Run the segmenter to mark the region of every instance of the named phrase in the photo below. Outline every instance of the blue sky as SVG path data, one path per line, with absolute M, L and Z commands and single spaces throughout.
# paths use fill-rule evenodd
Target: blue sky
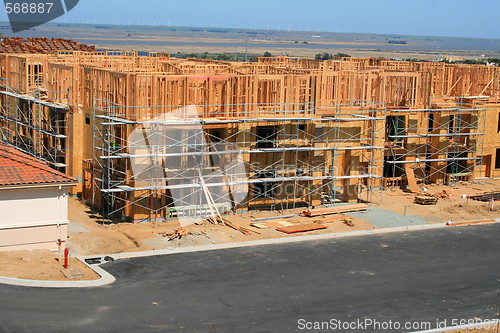
M 393 0 L 258 0 L 247 1 L 233 0 L 116 0 L 81 0 L 77 7 L 56 21 L 72 23 L 127 24 L 202 26 L 294 30 L 398 34 L 495 38 L 500 38 L 500 0 L 421 0 L 417 1 Z M 6 20 L 5 10 L 0 10 L 0 20 Z

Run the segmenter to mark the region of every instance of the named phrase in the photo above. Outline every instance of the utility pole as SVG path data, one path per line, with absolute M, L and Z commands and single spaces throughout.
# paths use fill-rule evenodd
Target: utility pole
M 245 32 L 245 62 L 248 62 L 248 32 Z

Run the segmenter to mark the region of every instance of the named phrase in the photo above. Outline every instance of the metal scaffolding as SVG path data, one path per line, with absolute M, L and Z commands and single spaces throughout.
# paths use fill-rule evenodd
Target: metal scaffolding
M 188 220 L 200 220 L 219 212 L 231 212 L 261 208 L 279 210 L 315 205 L 327 205 L 345 201 L 373 202 L 382 179 L 385 110 L 379 105 L 361 102 L 345 105 L 317 108 L 312 105 L 294 104 L 224 105 L 209 107 L 213 109 L 245 109 L 244 117 L 209 118 L 199 117 L 206 106 L 169 107 L 163 106 L 149 107 L 150 113 L 144 114 L 144 107 L 132 107 L 113 105 L 104 106 L 104 101 L 96 102 L 93 119 L 94 137 L 94 158 L 87 168 L 91 173 L 85 177 L 92 179 L 92 203 L 102 208 L 102 215 L 107 220 L 124 219 L 156 221 L 175 217 Z M 173 115 L 163 110 L 176 110 Z M 140 108 L 141 114 L 133 113 Z
M 468 181 L 473 180 L 472 176 L 479 177 L 481 172 L 482 154 L 485 123 L 485 109 L 480 108 L 478 104 L 484 96 L 457 98 L 457 103 L 444 105 L 436 109 L 391 109 L 387 111 L 386 130 L 386 136 L 387 148 L 384 161 L 384 175 L 388 184 L 401 184 L 393 181 L 411 172 L 423 183 L 442 183 L 452 185 L 459 181 Z
M 69 108 L 66 101 L 60 101 L 61 104 L 47 101 L 47 91 L 40 89 L 36 89 L 33 94 L 29 94 L 13 90 L 6 84 L 0 85 L 0 101 L 1 105 L 0 114 L 0 140 L 30 155 L 46 162 L 59 171 L 66 172 L 67 163 L 68 113 Z

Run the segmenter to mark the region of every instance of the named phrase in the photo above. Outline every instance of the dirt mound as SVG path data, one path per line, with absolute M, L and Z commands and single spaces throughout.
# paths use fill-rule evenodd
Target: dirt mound
M 110 237 L 103 238 L 93 237 L 80 237 L 76 242 L 72 242 L 70 237 L 69 243 L 69 247 L 72 252 L 82 255 L 83 254 L 99 254 L 116 253 L 123 252 L 134 251 L 138 248 L 132 241 L 126 238 Z
M 478 214 L 487 213 L 489 210 L 489 208 L 485 206 L 472 206 L 465 204 L 456 204 L 444 208 L 444 211 L 454 214 Z

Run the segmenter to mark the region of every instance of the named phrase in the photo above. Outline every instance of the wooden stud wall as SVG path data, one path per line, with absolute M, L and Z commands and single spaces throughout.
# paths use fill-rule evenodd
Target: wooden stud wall
M 344 58 L 325 61 L 285 57 L 261 58 L 255 63 L 247 63 L 192 59 L 175 59 L 165 55 L 138 56 L 136 52 L 61 52 L 53 55 L 0 55 L 0 75 L 4 80 L 2 84 L 21 93 L 30 93 L 39 88 L 45 89 L 49 100 L 59 102 L 67 100 L 71 108 L 70 122 L 74 128 L 69 130 L 72 137 L 88 136 L 90 132 L 85 130 L 85 124 L 78 124 L 90 116 L 94 107 L 107 107 L 112 103 L 124 106 L 115 110 L 116 114 L 134 120 L 150 119 L 163 112 L 169 112 L 179 106 L 196 105 L 200 108 L 202 118 L 234 119 L 284 115 L 296 115 L 306 112 L 314 105 L 316 116 L 327 114 L 329 105 L 349 104 L 355 101 L 373 101 L 390 108 L 413 109 L 434 107 L 440 108 L 439 102 L 454 97 L 484 95 L 489 97 L 489 103 L 500 103 L 500 69 L 496 67 L 425 62 L 412 62 L 394 61 L 376 58 Z M 85 138 L 88 142 L 69 164 L 80 165 L 82 156 L 92 156 L 90 138 Z M 495 136 L 486 155 L 492 155 L 497 143 L 496 134 L 488 130 L 486 138 Z M 74 175 L 81 176 L 77 168 L 73 168 Z M 442 139 L 434 139 L 437 148 Z M 153 113 L 151 106 L 160 106 Z M 436 118 L 442 117 L 440 113 L 436 111 Z

